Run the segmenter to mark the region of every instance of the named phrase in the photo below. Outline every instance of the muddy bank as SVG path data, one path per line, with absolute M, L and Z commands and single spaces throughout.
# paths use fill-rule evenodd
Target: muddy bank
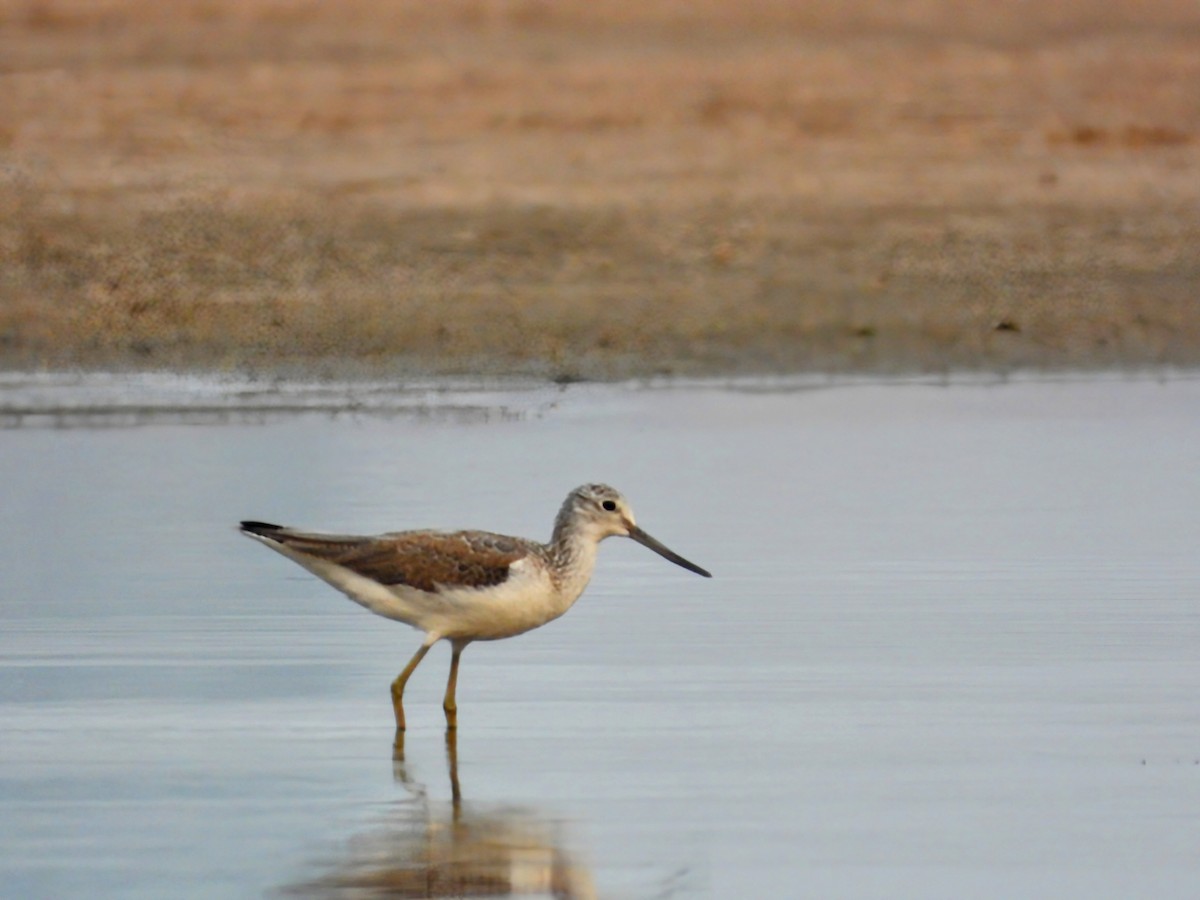
M 1200 106 L 1188 86 L 1200 80 L 1200 13 L 1189 3 L 928 4 L 881 11 L 872 4 L 715 4 L 683 13 L 663 4 L 457 4 L 452 7 L 184 2 L 169 16 L 138 0 L 85 4 L 46 1 L 9 5 L 0 19 L 0 365 L 9 368 L 178 368 L 344 376 L 401 373 L 529 375 L 562 379 L 678 374 L 1192 366 L 1200 362 Z

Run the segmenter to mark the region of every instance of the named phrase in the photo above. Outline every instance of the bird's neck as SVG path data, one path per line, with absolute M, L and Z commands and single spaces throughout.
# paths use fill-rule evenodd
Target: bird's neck
M 555 578 L 561 592 L 570 596 L 572 600 L 582 592 L 590 579 L 595 565 L 598 541 L 589 531 L 560 522 L 556 525 L 551 541 L 547 546 L 547 551 L 556 574 Z

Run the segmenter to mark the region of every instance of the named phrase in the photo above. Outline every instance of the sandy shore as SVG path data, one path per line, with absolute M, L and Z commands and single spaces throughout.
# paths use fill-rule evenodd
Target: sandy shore
M 345 375 L 399 372 L 525 374 L 563 379 L 655 374 L 1191 366 L 1200 363 L 1200 15 L 1193 2 L 804 3 L 524 2 L 405 3 L 185 0 L 166 7 L 143 0 L 0 0 L 0 367 L 179 368 Z

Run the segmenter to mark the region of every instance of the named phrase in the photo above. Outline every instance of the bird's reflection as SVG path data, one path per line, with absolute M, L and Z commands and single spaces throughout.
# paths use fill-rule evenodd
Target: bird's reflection
M 483 808 L 463 801 L 458 772 L 456 731 L 446 731 L 446 754 L 451 790 L 450 806 L 430 799 L 425 785 L 415 778 L 404 754 L 404 732 L 397 732 L 393 753 L 394 779 L 404 786 L 407 796 L 396 802 L 382 825 L 351 838 L 343 857 L 332 862 L 324 876 L 284 889 L 288 896 L 344 898 L 551 897 L 569 900 L 596 897 L 591 874 L 562 845 L 561 826 L 533 812 L 505 807 Z

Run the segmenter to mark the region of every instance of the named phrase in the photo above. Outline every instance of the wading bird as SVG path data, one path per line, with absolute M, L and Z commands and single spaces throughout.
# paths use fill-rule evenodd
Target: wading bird
M 443 704 L 448 729 L 457 725 L 455 693 L 461 651 L 471 642 L 504 639 L 536 628 L 564 614 L 585 590 L 593 571 L 599 542 L 612 535 L 630 537 L 672 562 L 707 578 L 711 573 L 671 551 L 636 525 L 632 510 L 621 493 L 605 484 L 590 484 L 572 490 L 559 510 L 549 544 L 483 531 L 403 531 L 374 536 L 337 535 L 306 532 L 262 522 L 242 521 L 239 530 L 296 562 L 371 611 L 424 631 L 426 639 L 390 687 L 397 729 L 404 730 L 403 694 L 407 681 L 433 644 L 444 639 L 452 644 L 451 666 Z

